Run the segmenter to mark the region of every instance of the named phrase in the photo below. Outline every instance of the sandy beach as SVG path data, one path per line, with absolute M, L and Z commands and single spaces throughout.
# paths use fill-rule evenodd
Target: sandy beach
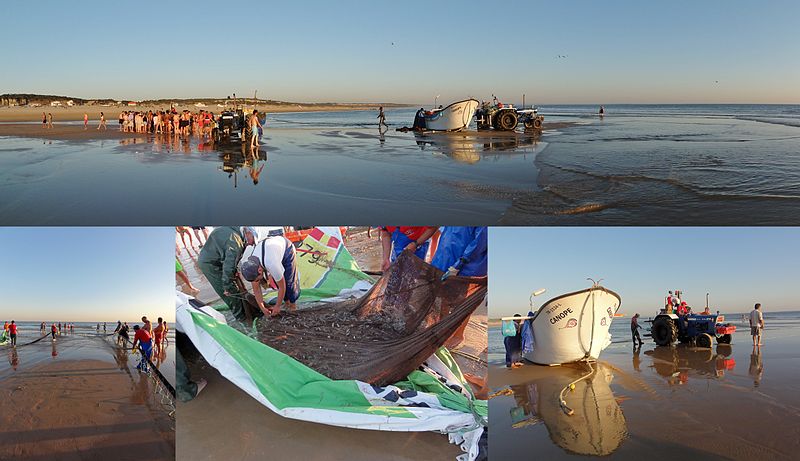
M 9 107 L 0 107 L 0 122 L 37 122 L 41 127 L 42 112 L 52 114 L 54 123 L 64 121 L 83 121 L 84 112 L 88 115 L 91 125 L 97 126 L 102 111 L 104 113 L 109 127 L 117 127 L 117 118 L 121 111 L 137 111 L 141 112 L 165 110 L 169 110 L 170 104 L 166 103 L 159 105 L 116 106 L 105 107 L 100 105 L 96 105 L 52 107 L 48 106 L 34 107 L 27 106 Z M 261 112 L 274 113 L 307 112 L 347 111 L 377 111 L 380 104 L 324 104 L 320 103 L 304 104 L 288 104 L 259 104 L 254 107 Z M 224 109 L 213 105 L 199 107 L 192 105 L 176 105 L 175 107 L 178 111 L 187 110 L 194 112 L 205 110 L 217 114 Z M 393 105 L 390 107 L 404 107 L 401 105 Z M 250 109 L 254 106 L 250 104 L 246 106 Z
M 55 342 L 48 338 L 32 345 L 0 348 L 5 363 L 0 366 L 0 453 L 0 459 L 13 459 L 29 461 L 55 459 L 70 461 L 111 459 L 130 460 L 173 460 L 175 455 L 175 441 L 174 422 L 161 404 L 153 383 L 147 376 L 136 372 L 128 353 L 115 348 L 108 339 L 75 336 L 60 336 Z
M 760 353 L 753 349 L 746 328 L 739 328 L 731 346 L 719 345 L 709 350 L 680 345 L 673 348 L 656 347 L 649 337 L 639 352 L 632 350 L 631 343 L 621 338 L 604 351 L 593 375 L 566 393 L 566 402 L 576 413 L 568 417 L 558 406 L 558 395 L 563 387 L 589 372 L 585 365 L 547 367 L 529 364 L 511 371 L 495 361 L 490 364 L 490 384 L 493 391 L 501 394 L 490 400 L 490 458 L 508 459 L 518 453 L 535 453 L 544 459 L 564 459 L 579 456 L 607 456 L 614 459 L 673 459 L 677 458 L 742 460 L 763 459 L 795 459 L 800 446 L 800 426 L 793 424 L 800 416 L 800 386 L 796 379 L 800 370 L 800 355 L 797 351 L 798 325 L 796 319 L 770 321 Z M 491 334 L 498 335 L 500 329 L 493 329 Z
M 391 460 L 452 460 L 462 452 L 458 447 L 449 443 L 446 436 L 430 432 L 390 432 L 349 429 L 288 419 L 272 413 L 222 376 L 199 356 L 191 358 L 186 357 L 194 380 L 206 379 L 209 384 L 198 397 L 187 403 L 178 403 L 180 418 L 177 430 L 177 445 L 182 457 L 187 456 L 193 459 L 216 459 L 221 456 L 247 460 L 268 457 L 318 460 L 339 459 L 368 460 L 380 459 Z M 487 393 L 487 349 L 486 328 L 487 312 L 485 301 L 470 318 L 463 341 L 451 350 L 477 395 L 485 397 Z M 345 244 L 363 271 L 380 271 L 380 247 L 377 240 L 377 231 L 373 229 L 368 239 L 365 228 L 350 228 Z M 196 256 L 189 256 L 181 245 L 181 261 L 191 281 L 200 291 L 197 298 L 213 305 L 221 302 L 196 267 Z M 208 414 L 214 414 L 218 422 L 209 425 Z M 226 312 L 230 325 L 236 321 Z

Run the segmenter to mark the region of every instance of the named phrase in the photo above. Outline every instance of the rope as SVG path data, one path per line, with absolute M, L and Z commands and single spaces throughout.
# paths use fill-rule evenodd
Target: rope
M 568 416 L 572 416 L 574 414 L 574 410 L 567 405 L 564 398 L 564 393 L 569 389 L 573 389 L 575 384 L 593 375 L 596 369 L 593 369 L 591 362 L 585 362 L 589 368 L 589 373 L 573 381 L 564 387 L 559 394 L 559 404 L 561 408 Z

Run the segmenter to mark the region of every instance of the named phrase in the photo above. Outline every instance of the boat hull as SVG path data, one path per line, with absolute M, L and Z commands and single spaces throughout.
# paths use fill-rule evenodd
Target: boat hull
M 532 352 L 525 354 L 526 359 L 537 364 L 552 365 L 597 359 L 602 351 L 609 345 L 611 336 L 609 330 L 615 314 L 621 304 L 621 298 L 615 293 L 603 287 L 597 286 L 588 289 L 560 296 L 549 301 L 540 308 L 532 322 L 534 342 Z
M 474 99 L 469 99 L 451 104 L 441 110 L 438 110 L 429 115 L 425 114 L 425 129 L 435 131 L 457 131 L 465 128 L 471 123 L 480 102 Z

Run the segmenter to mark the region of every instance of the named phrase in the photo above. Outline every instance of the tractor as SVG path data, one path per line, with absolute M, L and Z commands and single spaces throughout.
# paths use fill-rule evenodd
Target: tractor
M 711 314 L 707 315 L 697 314 L 678 315 L 670 312 L 663 311 L 652 320 L 651 335 L 658 346 L 671 346 L 676 340 L 682 343 L 693 343 L 696 347 L 711 348 L 715 339 L 718 344 L 730 344 L 736 327 L 730 324 L 723 324 L 724 316 L 718 314 Z
M 527 129 L 541 130 L 544 117 L 539 115 L 537 109 L 518 109 L 509 104 L 504 104 L 496 101 L 492 103 L 484 102 L 479 108 L 476 113 L 477 126 L 479 130 L 483 130 L 493 128 L 499 131 L 514 131 L 521 121 Z

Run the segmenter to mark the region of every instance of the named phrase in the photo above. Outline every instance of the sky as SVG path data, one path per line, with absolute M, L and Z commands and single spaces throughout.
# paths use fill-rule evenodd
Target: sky
M 71 227 L 9 228 L 0 226 L 0 320 L 35 321 L 95 322 L 138 321 L 143 314 L 152 319 L 162 317 L 170 323 L 175 319 L 174 228 Z
M 601 285 L 619 294 L 622 299 L 620 312 L 628 316 L 638 312 L 644 316 L 653 315 L 660 309 L 669 290 L 683 290 L 685 300 L 691 306 L 703 308 L 707 292 L 712 310 L 719 309 L 722 314 L 749 312 L 756 302 L 760 302 L 765 313 L 789 310 L 800 310 L 796 289 L 800 271 L 800 228 L 622 228 L 508 228 L 492 227 L 489 233 L 489 311 L 492 318 L 527 313 L 530 293 L 544 287 L 547 292 L 534 298 L 537 307 L 556 296 L 590 287 L 592 283 L 586 278 L 603 279 Z
M 452 0 L 388 2 L 362 1 L 315 1 L 289 2 L 242 0 L 232 3 L 216 1 L 126 3 L 120 2 L 43 0 L 28 2 L 14 0 L 4 3 L 5 20 L 0 31 L 0 93 L 44 93 L 86 98 L 142 99 L 244 96 L 298 102 L 387 102 L 432 104 L 438 94 L 440 102 L 473 97 L 490 100 L 492 93 L 508 102 L 520 102 L 523 92 L 527 102 L 539 104 L 580 103 L 800 103 L 800 2 L 793 0 L 748 1 L 740 0 L 674 0 L 667 2 L 633 0 L 583 1 L 508 0 L 503 2 Z

